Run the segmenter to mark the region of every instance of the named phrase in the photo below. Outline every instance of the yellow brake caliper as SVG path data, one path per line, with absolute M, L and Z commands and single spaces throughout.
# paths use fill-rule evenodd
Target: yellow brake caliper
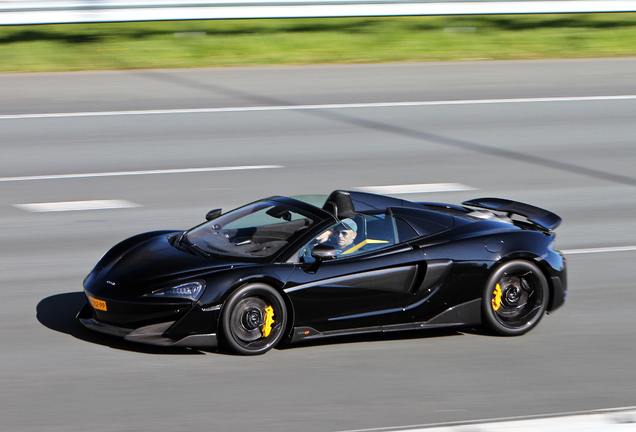
M 499 284 L 497 284 L 493 292 L 492 305 L 494 310 L 496 311 L 500 308 L 501 302 L 502 292 Z
M 268 306 L 265 310 L 265 314 L 264 323 L 262 329 L 262 333 L 263 337 L 268 337 L 271 331 L 271 328 L 274 323 L 274 311 L 272 307 Z

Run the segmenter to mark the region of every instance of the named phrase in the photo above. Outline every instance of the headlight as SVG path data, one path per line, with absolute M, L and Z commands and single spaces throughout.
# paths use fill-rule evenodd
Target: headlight
M 159 289 L 154 291 L 146 296 L 158 297 L 165 297 L 186 298 L 194 300 L 197 300 L 201 293 L 204 287 L 203 283 L 197 282 L 191 282 L 183 284 L 177 286 Z

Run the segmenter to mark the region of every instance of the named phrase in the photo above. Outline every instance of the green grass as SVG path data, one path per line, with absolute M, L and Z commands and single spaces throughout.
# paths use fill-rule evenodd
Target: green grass
M 62 71 L 269 65 L 440 61 L 482 59 L 523 59 L 636 56 L 636 13 L 616 14 L 426 17 L 243 20 L 226 20 L 24 26 L 0 27 L 0 72 Z

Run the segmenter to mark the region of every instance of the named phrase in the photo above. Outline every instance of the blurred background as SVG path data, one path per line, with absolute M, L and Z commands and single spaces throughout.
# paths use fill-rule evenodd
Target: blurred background
M 225 1 L 198 0 L 187 2 L 159 0 L 112 0 L 103 2 L 43 0 L 0 0 L 0 72 L 72 71 L 272 65 L 338 64 L 464 60 L 504 60 L 558 58 L 588 58 L 633 56 L 635 52 L 636 1 L 628 0 L 619 2 L 605 1 L 482 2 L 370 1 L 295 1 L 278 2 L 229 0 Z
M 0 25 L 0 347 L 0 431 L 161 431 L 210 429 L 217 431 L 339 431 L 401 427 L 629 407 L 636 401 L 636 377 L 633 371 L 636 294 L 632 268 L 636 254 L 636 113 L 636 16 L 625 1 L 620 13 L 519 14 L 502 8 L 502 14 L 456 13 L 464 4 L 447 4 L 443 15 L 328 17 L 180 20 L 94 22 L 94 10 L 78 23 Z M 144 231 L 189 228 L 203 221 L 207 211 L 220 207 L 226 210 L 269 195 L 325 194 L 337 189 L 382 188 L 408 200 L 458 203 L 474 197 L 491 196 L 523 201 L 551 210 L 565 219 L 557 231 L 557 245 L 567 256 L 570 292 L 566 304 L 524 337 L 502 338 L 471 329 L 351 337 L 279 348 L 261 357 L 243 358 L 221 352 L 144 347 L 85 330 L 74 318 L 85 301 L 81 281 L 105 251 L 121 240 Z M 23 1 L 0 1 L 0 16 L 44 10 L 50 6 Z M 613 414 L 609 422 L 626 430 L 631 414 Z M 92 5 L 112 12 L 123 5 L 103 2 Z M 191 2 L 177 7 L 191 13 L 202 5 Z M 154 7 L 137 3 L 125 7 L 152 11 Z M 68 12 L 77 6 L 60 4 L 55 7 Z M 376 6 L 402 8 L 385 2 Z M 243 7 L 264 6 L 253 1 Z

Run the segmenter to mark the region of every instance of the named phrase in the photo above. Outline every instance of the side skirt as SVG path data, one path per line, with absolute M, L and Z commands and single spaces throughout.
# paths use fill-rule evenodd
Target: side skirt
M 382 326 L 376 326 L 320 332 L 313 328 L 309 327 L 294 327 L 290 343 L 328 337 L 384 332 L 440 328 L 462 326 L 475 326 L 481 324 L 481 299 L 476 299 L 471 301 L 452 307 L 427 321 L 419 322 L 397 324 Z

